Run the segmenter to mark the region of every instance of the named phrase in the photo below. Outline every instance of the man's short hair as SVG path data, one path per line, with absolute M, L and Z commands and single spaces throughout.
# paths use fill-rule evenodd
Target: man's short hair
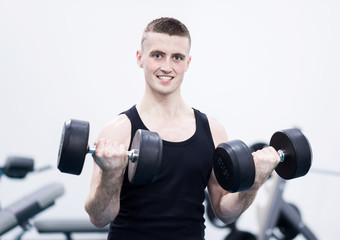
M 149 23 L 145 29 L 143 35 L 141 43 L 142 47 L 144 42 L 146 38 L 146 34 L 149 32 L 163 33 L 167 34 L 171 36 L 178 36 L 187 37 L 189 40 L 189 48 L 191 45 L 191 39 L 190 34 L 187 28 L 183 23 L 176 19 L 167 17 L 163 17 L 154 20 Z

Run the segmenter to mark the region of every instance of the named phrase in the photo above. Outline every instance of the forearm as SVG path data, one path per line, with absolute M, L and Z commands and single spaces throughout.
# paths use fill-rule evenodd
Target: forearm
M 228 224 L 229 224 L 237 220 L 244 211 L 248 209 L 250 205 L 254 202 L 257 192 L 257 188 L 248 189 L 250 190 L 234 193 L 229 193 L 221 197 L 220 201 L 216 209 L 216 213 L 219 218 L 224 222 Z
M 98 175 L 99 180 L 92 184 L 91 185 L 90 192 L 87 200 L 85 205 L 85 209 L 89 215 L 92 223 L 98 227 L 101 228 L 105 226 L 109 223 L 114 220 L 118 213 L 120 208 L 120 196 L 121 188 L 124 176 L 124 171 L 105 173 L 101 171 Z

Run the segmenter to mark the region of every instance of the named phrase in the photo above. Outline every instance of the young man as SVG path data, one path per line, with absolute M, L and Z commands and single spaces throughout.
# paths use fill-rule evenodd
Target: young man
M 253 153 L 256 169 L 256 177 L 254 185 L 250 190 L 233 194 L 223 190 L 216 181 L 212 168 L 212 158 L 215 147 L 219 144 L 227 141 L 225 129 L 217 122 L 209 118 L 204 114 L 186 104 L 181 95 L 181 85 L 191 62 L 190 50 L 191 40 L 188 30 L 181 22 L 172 18 L 160 18 L 149 23 L 143 34 L 141 49 L 136 55 L 138 66 L 144 69 L 145 85 L 144 95 L 140 102 L 105 126 L 100 133 L 96 142 L 96 151 L 93 156 L 95 161 L 90 191 L 85 207 L 94 225 L 101 228 L 111 222 L 108 239 L 204 239 L 204 191 L 207 185 L 214 211 L 223 221 L 230 223 L 236 220 L 250 205 L 253 201 L 259 188 L 279 163 L 279 156 L 272 147 Z M 141 128 L 157 132 L 163 141 L 163 155 L 161 167 L 157 180 L 153 184 L 144 186 L 135 185 L 128 182 L 125 170 L 128 162 L 126 155 L 126 151 L 136 130 Z

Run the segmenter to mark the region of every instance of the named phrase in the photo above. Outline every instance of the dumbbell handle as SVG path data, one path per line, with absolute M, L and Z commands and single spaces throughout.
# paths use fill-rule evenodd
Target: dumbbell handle
M 280 162 L 284 162 L 285 158 L 285 151 L 280 149 L 280 150 L 277 151 L 277 153 L 278 153 L 280 158 Z
M 133 149 L 129 151 L 126 151 L 126 154 L 128 158 L 128 160 L 131 160 L 131 162 L 135 162 L 138 158 L 139 154 L 139 151 L 137 149 Z M 96 149 L 96 147 L 94 146 L 88 146 L 88 153 L 93 154 L 95 153 Z

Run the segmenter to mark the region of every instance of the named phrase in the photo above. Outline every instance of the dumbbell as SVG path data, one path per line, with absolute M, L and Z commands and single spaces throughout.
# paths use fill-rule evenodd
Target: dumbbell
M 131 150 L 126 152 L 128 160 L 128 169 L 127 167 L 129 182 L 136 184 L 151 184 L 156 178 L 161 162 L 163 145 L 162 140 L 157 133 L 140 129 L 136 131 L 131 144 Z M 86 156 L 88 153 L 93 154 L 95 151 L 95 146 L 88 146 L 88 142 L 90 125 L 89 122 L 72 119 L 65 122 L 63 127 L 58 156 L 58 169 L 62 172 L 77 175 L 81 174 Z
M 245 143 L 240 140 L 235 140 L 220 144 L 215 150 L 213 158 L 213 166 L 215 175 L 218 182 L 222 188 L 230 192 L 236 192 L 248 190 L 252 187 L 255 179 L 255 164 L 250 150 Z M 287 180 L 304 176 L 310 169 L 312 161 L 312 151 L 309 143 L 307 139 L 299 129 L 293 128 L 276 132 L 271 138 L 269 145 L 273 147 L 278 153 L 280 157 L 280 162 L 275 170 L 280 177 Z

